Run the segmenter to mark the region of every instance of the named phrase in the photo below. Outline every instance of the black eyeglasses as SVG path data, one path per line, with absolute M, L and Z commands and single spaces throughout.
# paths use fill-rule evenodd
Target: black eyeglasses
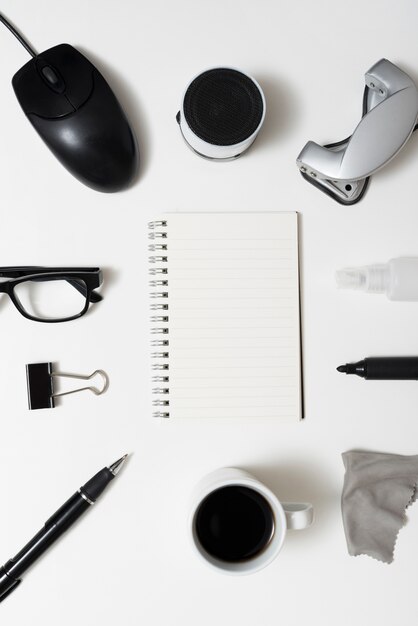
M 51 323 L 69 321 L 80 317 L 86 313 L 90 304 L 101 301 L 103 297 L 93 290 L 102 285 L 103 279 L 102 271 L 98 268 L 70 268 L 27 266 L 17 266 L 15 267 L 0 267 L 0 292 L 8 295 L 20 313 L 25 317 L 35 321 Z

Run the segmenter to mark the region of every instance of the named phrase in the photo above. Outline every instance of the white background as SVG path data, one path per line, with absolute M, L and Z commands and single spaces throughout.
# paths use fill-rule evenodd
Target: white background
M 39 51 L 63 42 L 74 44 L 104 73 L 126 110 L 140 141 L 142 164 L 138 182 L 126 192 L 106 196 L 89 189 L 70 176 L 45 147 L 20 110 L 9 81 L 29 56 L 2 26 L 0 30 L 1 65 L 0 167 L 1 193 L 0 264 L 100 265 L 105 271 L 104 300 L 81 320 L 59 325 L 36 324 L 21 317 L 9 301 L 0 301 L 0 459 L 0 562 L 13 556 L 63 501 L 91 475 L 126 452 L 133 453 L 129 463 L 97 506 L 27 574 L 21 587 L 1 605 L 1 624 L 8 625 L 192 626 L 337 624 L 391 625 L 415 616 L 418 534 L 418 510 L 413 508 L 398 541 L 395 563 L 387 567 L 367 557 L 348 557 L 339 508 L 343 474 L 341 451 L 358 448 L 409 454 L 418 454 L 418 382 L 368 382 L 335 373 L 337 364 L 373 355 L 405 355 L 418 353 L 418 304 L 391 303 L 383 297 L 337 291 L 333 278 L 337 268 L 418 254 L 416 186 L 418 161 L 418 138 L 412 138 L 399 157 L 374 178 L 365 199 L 355 207 L 343 208 L 302 180 L 295 166 L 295 158 L 308 138 L 326 143 L 349 135 L 360 118 L 365 71 L 383 56 L 398 64 L 418 82 L 417 4 L 414 0 L 310 1 L 166 0 L 75 0 L 71 2 L 3 0 L 2 9 Z M 302 302 L 306 422 L 284 426 L 270 422 L 153 422 L 149 407 L 147 222 L 162 211 L 296 210 L 301 213 Z M 186 531 L 187 501 L 192 487 L 205 473 L 227 464 L 251 470 L 282 498 L 313 501 L 317 520 L 310 530 L 289 536 L 281 554 L 271 566 L 254 576 L 236 578 L 220 575 L 201 564 L 190 549 Z M 202 160 L 185 147 L 175 120 L 184 86 L 200 69 L 223 64 L 237 66 L 255 76 L 265 90 L 268 113 L 261 135 L 246 157 L 223 165 Z M 112 384 L 106 396 L 70 395 L 55 410 L 28 412 L 24 364 L 51 360 L 64 370 L 85 373 L 101 367 L 109 373 Z

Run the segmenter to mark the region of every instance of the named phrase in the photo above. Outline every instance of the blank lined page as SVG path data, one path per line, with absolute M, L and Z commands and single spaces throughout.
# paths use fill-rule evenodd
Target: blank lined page
M 297 213 L 193 214 L 164 215 L 151 231 L 152 247 L 155 257 L 151 267 L 156 283 L 152 283 L 153 333 L 153 354 L 154 380 L 158 383 L 155 403 L 161 414 L 171 418 L 276 418 L 282 420 L 296 420 L 301 418 L 301 361 Z

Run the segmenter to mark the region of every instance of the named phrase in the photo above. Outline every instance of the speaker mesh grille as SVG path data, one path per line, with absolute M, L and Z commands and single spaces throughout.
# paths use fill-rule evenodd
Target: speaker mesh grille
M 203 73 L 193 80 L 186 92 L 183 105 L 185 118 L 192 131 L 200 138 L 210 144 L 224 146 L 237 144 L 250 137 L 259 126 L 263 113 L 263 101 L 258 87 L 250 78 L 236 70 L 224 68 L 216 68 Z

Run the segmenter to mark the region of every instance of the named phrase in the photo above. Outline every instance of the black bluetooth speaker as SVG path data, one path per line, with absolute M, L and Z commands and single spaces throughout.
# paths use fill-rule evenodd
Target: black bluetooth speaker
M 177 118 L 184 139 L 197 154 L 210 159 L 219 160 L 230 160 L 238 157 L 253 143 L 264 121 L 266 107 L 264 95 L 259 85 L 252 77 L 237 69 L 226 67 L 219 67 L 210 69 L 198 75 L 190 82 L 185 91 Z

